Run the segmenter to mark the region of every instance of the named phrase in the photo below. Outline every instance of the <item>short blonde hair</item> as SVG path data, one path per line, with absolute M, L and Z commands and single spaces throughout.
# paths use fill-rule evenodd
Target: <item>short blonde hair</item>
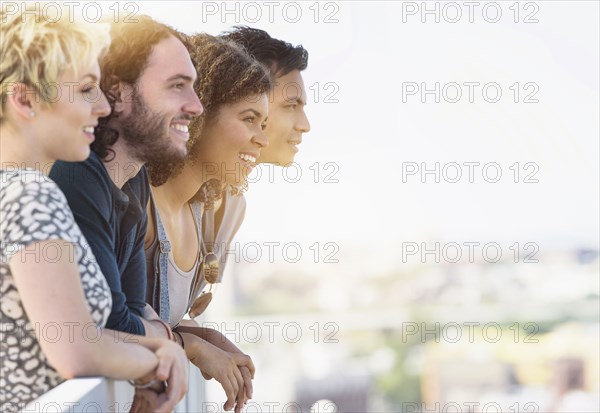
M 4 107 L 7 98 L 12 92 L 12 84 L 23 83 L 34 90 L 44 106 L 49 107 L 53 103 L 43 91 L 47 84 L 56 83 L 66 69 L 71 68 L 77 72 L 86 63 L 90 63 L 97 59 L 107 50 L 110 43 L 109 25 L 105 23 L 90 23 L 79 21 L 73 21 L 66 8 L 61 8 L 58 14 L 51 16 L 44 16 L 39 1 L 14 13 L 3 6 L 0 15 L 0 123 L 5 116 Z

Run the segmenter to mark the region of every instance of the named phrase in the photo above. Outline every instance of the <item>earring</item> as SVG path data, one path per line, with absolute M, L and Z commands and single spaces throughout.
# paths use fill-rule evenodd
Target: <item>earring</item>
M 29 117 L 34 117 L 35 116 L 35 112 L 34 111 L 30 111 L 29 115 L 31 116 Z

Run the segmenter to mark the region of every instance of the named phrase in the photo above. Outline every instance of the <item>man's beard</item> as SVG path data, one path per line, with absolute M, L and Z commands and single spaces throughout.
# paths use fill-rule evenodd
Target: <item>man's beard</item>
M 134 102 L 132 112 L 127 118 L 122 120 L 121 124 L 122 138 L 126 143 L 129 150 L 129 155 L 134 159 L 140 162 L 147 163 L 164 163 L 177 162 L 183 160 L 187 154 L 187 149 L 184 153 L 176 147 L 171 141 L 168 135 L 169 127 L 167 118 L 159 112 L 153 112 L 146 103 L 136 87 L 135 86 L 132 96 Z

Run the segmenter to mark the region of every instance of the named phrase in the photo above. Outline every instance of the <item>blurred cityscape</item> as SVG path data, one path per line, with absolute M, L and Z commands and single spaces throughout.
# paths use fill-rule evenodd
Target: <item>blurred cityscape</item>
M 261 276 L 245 276 L 252 263 L 232 263 L 216 304 L 205 316 L 203 322 L 218 329 L 252 356 L 257 368 L 254 397 L 247 411 L 289 411 L 354 412 L 600 412 L 600 340 L 599 253 L 595 250 L 574 251 L 557 251 L 538 256 L 535 263 L 503 259 L 497 262 L 443 263 L 400 266 L 397 272 L 365 275 L 358 273 L 294 271 L 272 264 L 264 266 Z M 207 400 L 222 400 L 222 391 L 213 381 L 209 382 Z

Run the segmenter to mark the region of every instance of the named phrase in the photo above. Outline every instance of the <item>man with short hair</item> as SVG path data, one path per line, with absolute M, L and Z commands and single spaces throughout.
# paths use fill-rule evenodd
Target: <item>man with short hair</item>
M 298 151 L 298 146 L 302 141 L 302 134 L 310 131 L 310 125 L 304 110 L 306 103 L 306 92 L 301 72 L 306 69 L 308 62 L 308 53 L 301 45 L 295 46 L 284 41 L 272 38 L 266 31 L 245 26 L 238 26 L 219 37 L 235 42 L 244 47 L 256 59 L 269 69 L 273 77 L 275 85 L 269 99 L 269 116 L 266 124 L 265 133 L 269 142 L 268 147 L 262 148 L 258 163 L 269 163 L 282 166 L 287 166 L 293 163 L 295 155 Z

